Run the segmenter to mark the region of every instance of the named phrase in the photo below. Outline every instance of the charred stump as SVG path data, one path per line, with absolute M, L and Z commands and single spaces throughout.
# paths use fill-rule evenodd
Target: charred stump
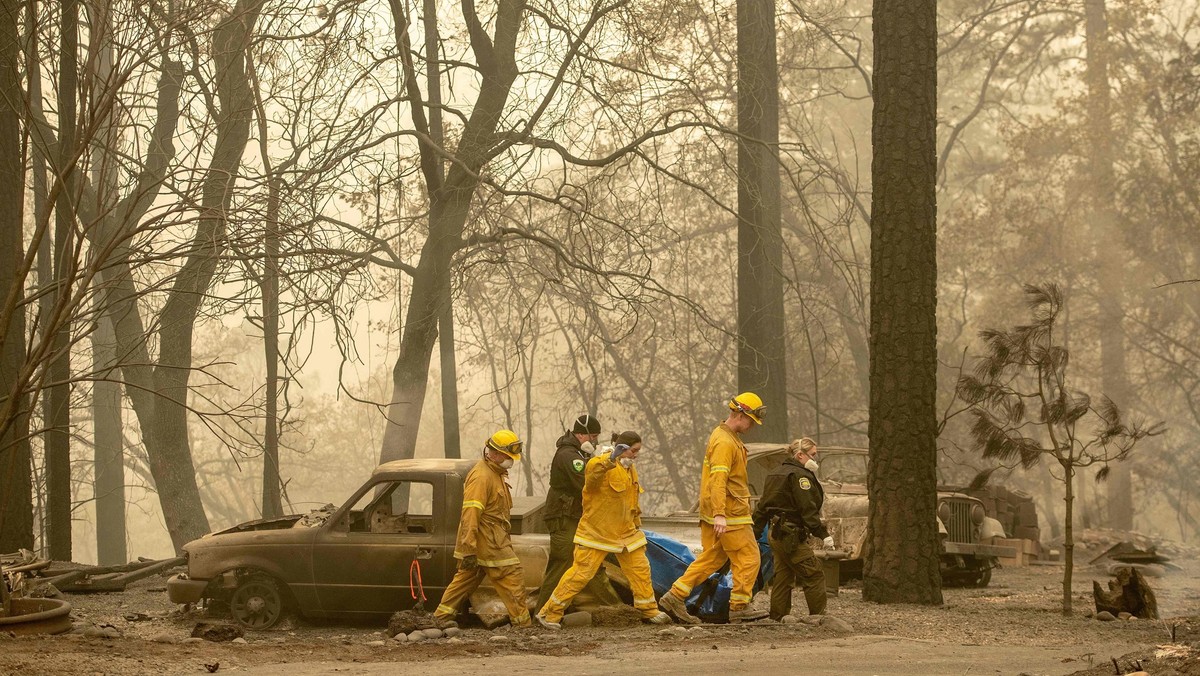
M 1108 591 L 1102 589 L 1099 582 L 1093 580 L 1093 594 L 1097 613 L 1106 611 L 1115 616 L 1125 612 L 1142 619 L 1158 619 L 1156 598 L 1145 577 L 1134 567 L 1122 567 L 1115 572 L 1115 579 L 1108 581 Z

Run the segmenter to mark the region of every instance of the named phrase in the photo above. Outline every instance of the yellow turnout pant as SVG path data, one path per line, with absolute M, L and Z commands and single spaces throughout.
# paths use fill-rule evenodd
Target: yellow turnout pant
M 436 616 L 452 619 L 456 616 L 461 604 L 475 591 L 486 576 L 490 579 L 509 614 L 511 623 L 515 626 L 529 626 L 531 621 L 526 602 L 526 591 L 524 585 L 522 569 L 520 565 L 506 565 L 495 567 L 478 566 L 470 570 L 459 569 L 446 589 L 435 612 Z
M 559 622 L 571 601 L 591 580 L 603 563 L 608 552 L 576 544 L 572 566 L 563 576 L 539 612 L 548 622 Z M 615 554 L 622 571 L 628 580 L 634 597 L 634 606 L 646 618 L 654 617 L 659 613 L 651 581 L 651 569 L 643 546 L 631 551 L 623 551 Z
M 740 610 L 746 607 L 751 600 L 760 565 L 759 548 L 749 525 L 736 526 L 725 532 L 720 538 L 716 537 L 712 524 L 701 522 L 701 535 L 703 551 L 679 579 L 674 582 L 670 592 L 682 600 L 686 600 L 694 588 L 723 566 L 726 561 L 731 561 L 733 587 L 730 596 L 730 610 Z

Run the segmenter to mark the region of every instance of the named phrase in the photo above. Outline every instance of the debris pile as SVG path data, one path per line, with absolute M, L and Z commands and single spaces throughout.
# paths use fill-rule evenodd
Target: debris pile
M 244 637 L 244 631 L 241 626 L 232 623 L 207 621 L 197 623 L 193 629 L 190 637 L 215 642 L 227 642 Z
M 1077 548 L 1084 548 L 1091 552 L 1103 553 L 1119 545 L 1131 547 L 1142 552 L 1153 552 L 1166 560 L 1177 559 L 1200 558 L 1200 547 L 1137 532 L 1108 529 L 1085 529 L 1076 532 L 1074 539 Z M 1055 546 L 1061 546 L 1061 540 L 1057 540 Z
M 337 509 L 332 503 L 328 503 L 317 509 L 313 509 L 299 519 L 296 524 L 299 527 L 304 527 L 309 528 L 319 526 L 327 521 Z
M 77 564 L 56 562 L 40 571 L 38 582 L 61 591 L 71 593 L 116 592 L 124 591 L 129 583 L 182 566 L 187 562 L 182 556 L 169 559 L 155 560 L 140 557 L 137 561 L 115 566 L 81 566 Z

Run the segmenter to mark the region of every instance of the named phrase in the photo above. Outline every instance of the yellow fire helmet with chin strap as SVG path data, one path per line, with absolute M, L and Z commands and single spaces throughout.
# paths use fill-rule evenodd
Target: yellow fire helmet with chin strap
M 515 462 L 520 460 L 523 447 L 523 443 L 514 431 L 503 429 L 494 433 L 486 443 L 486 447 L 494 451 L 505 454 Z
M 728 405 L 731 410 L 739 411 L 747 415 L 756 423 L 760 425 L 765 414 L 765 406 L 759 396 L 752 392 L 744 392 L 734 397 L 730 400 Z

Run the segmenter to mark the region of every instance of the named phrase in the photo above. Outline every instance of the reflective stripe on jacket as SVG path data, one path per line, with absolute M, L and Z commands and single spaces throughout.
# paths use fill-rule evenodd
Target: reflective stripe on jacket
M 642 491 L 635 467 L 627 469 L 611 461 L 611 452 L 590 459 L 585 469 L 585 481 L 583 491 L 583 513 L 574 540 L 576 544 L 607 552 L 633 551 L 648 544 L 641 528 L 639 495 Z
M 747 463 L 747 449 L 735 433 L 722 423 L 711 434 L 707 445 L 701 478 L 699 511 L 701 520 L 711 524 L 716 516 L 725 516 L 728 527 L 752 524 Z
M 475 554 L 479 566 L 496 567 L 518 564 L 519 560 L 512 547 L 510 532 L 511 492 L 505 480 L 507 471 L 482 458 L 468 473 L 463 486 L 463 500 L 454 553 L 456 560 Z

